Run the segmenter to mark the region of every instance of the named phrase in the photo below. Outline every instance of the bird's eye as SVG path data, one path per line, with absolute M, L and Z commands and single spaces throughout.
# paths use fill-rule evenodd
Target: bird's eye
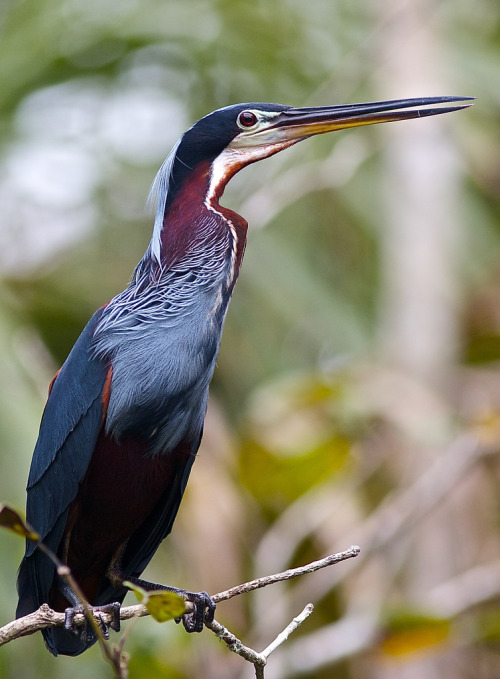
M 238 117 L 238 123 L 240 127 L 245 128 L 249 128 L 254 126 L 257 124 L 258 120 L 257 116 L 252 111 L 246 110 L 240 113 Z

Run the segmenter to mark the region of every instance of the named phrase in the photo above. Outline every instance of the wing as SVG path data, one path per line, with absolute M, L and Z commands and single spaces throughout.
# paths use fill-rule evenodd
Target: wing
M 102 313 L 102 308 L 93 316 L 83 331 L 53 383 L 43 415 L 40 430 L 33 457 L 27 487 L 27 520 L 40 535 L 42 539 L 53 551 L 57 551 L 64 531 L 69 506 L 77 493 L 79 485 L 88 467 L 102 423 L 103 414 L 102 397 L 108 370 L 104 362 L 92 356 L 90 351 L 93 333 Z M 36 547 L 35 543 L 28 541 L 24 558 L 21 564 L 18 581 L 19 602 L 17 612 L 18 617 L 33 611 L 47 601 L 54 574 L 54 566 Z
M 126 549 L 121 560 L 121 567 L 126 580 L 129 576 L 140 577 L 142 573 L 154 555 L 163 539 L 171 532 L 201 439 L 203 425 L 196 432 L 192 432 L 192 436 L 182 441 L 169 455 L 171 474 L 163 492 L 153 510 L 129 538 Z M 108 580 L 104 578 L 96 598 L 97 605 L 101 605 L 117 601 L 122 601 L 128 590 L 124 588 L 118 590 L 110 586 Z

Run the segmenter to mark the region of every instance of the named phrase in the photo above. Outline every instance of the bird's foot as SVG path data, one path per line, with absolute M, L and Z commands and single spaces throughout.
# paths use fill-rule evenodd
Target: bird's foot
M 193 606 L 193 610 L 189 613 L 185 613 L 180 617 L 175 619 L 176 624 L 182 622 L 185 630 L 190 633 L 203 631 L 204 622 L 210 623 L 214 620 L 214 616 L 216 605 L 211 598 L 206 592 L 192 592 L 182 589 L 149 582 L 135 578 L 127 578 L 134 584 L 136 584 L 147 591 L 170 591 L 175 593 L 182 597 L 186 602 L 190 602 Z
M 117 633 L 120 629 L 120 602 L 114 602 L 103 606 L 91 607 L 92 613 L 97 619 L 100 628 L 105 639 L 109 639 L 109 627 Z M 92 625 L 86 616 L 84 625 L 75 625 L 75 616 L 78 614 L 84 614 L 84 610 L 82 605 L 79 604 L 65 609 L 65 618 L 64 627 L 80 639 L 85 644 L 94 642 L 96 639 L 96 635 Z M 105 623 L 102 617 L 101 613 L 110 614 L 112 617 L 111 623 Z
M 166 589 L 175 592 L 193 604 L 193 611 L 175 619 L 176 624 L 182 622 L 184 627 L 187 632 L 201 632 L 205 622 L 209 623 L 213 622 L 216 605 L 207 592 L 192 592 L 180 589 L 167 587 Z

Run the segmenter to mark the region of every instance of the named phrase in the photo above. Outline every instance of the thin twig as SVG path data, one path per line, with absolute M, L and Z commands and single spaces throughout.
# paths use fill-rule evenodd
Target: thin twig
M 296 630 L 313 611 L 315 607 L 311 604 L 307 604 L 301 613 L 293 619 L 291 623 L 278 635 L 272 643 L 267 646 L 265 650 L 260 653 L 245 645 L 233 634 L 216 620 L 204 624 L 215 633 L 218 638 L 225 642 L 229 650 L 237 654 L 249 662 L 253 664 L 255 669 L 256 679 L 264 679 L 264 668 L 267 663 L 268 656 L 289 638 L 291 633 Z
M 267 659 L 261 654 L 246 646 L 233 634 L 217 621 L 215 619 L 210 623 L 205 623 L 206 627 L 213 631 L 217 637 L 227 645 L 228 649 L 255 665 L 265 665 Z
M 73 577 L 70 568 L 60 560 L 57 554 L 45 544 L 38 533 L 34 530 L 17 510 L 4 503 L 0 503 L 0 526 L 34 543 L 39 550 L 51 561 L 55 568 L 57 575 L 71 591 L 83 612 L 83 623 L 87 618 L 87 623 L 91 626 L 105 658 L 112 664 L 117 679 L 127 679 L 126 661 L 119 655 L 117 647 L 111 647 L 107 642 L 100 618 L 96 617 L 92 607 L 86 599 L 80 587 Z M 0 636 L 3 644 L 12 639 L 18 631 L 22 637 L 27 634 L 27 628 L 22 626 L 22 619 L 14 624 L 9 624 L 6 629 L 0 630 Z M 49 619 L 55 621 L 55 616 L 50 614 Z M 44 610 L 41 617 L 45 618 L 47 611 Z M 46 624 L 42 626 L 50 628 L 51 624 Z M 29 624 L 30 630 L 32 621 L 30 616 Z
M 304 575 L 357 556 L 360 551 L 359 547 L 353 546 L 340 553 L 330 555 L 322 559 L 294 569 L 289 569 L 281 573 L 266 576 L 250 581 L 216 594 L 212 598 L 215 603 L 227 600 L 231 598 L 275 583 Z M 0 628 L 0 646 L 20 637 L 32 634 L 39 630 L 50 627 L 63 626 L 65 618 L 65 614 L 53 611 L 47 604 L 43 604 L 38 610 L 28 615 L 13 621 Z M 141 617 L 150 615 L 143 604 L 139 604 L 120 608 L 120 620 L 124 621 L 136 617 Z M 76 614 L 74 621 L 75 626 L 84 624 L 84 614 Z M 111 614 L 105 613 L 99 613 L 100 617 L 104 623 L 110 623 L 112 619 Z M 192 604 L 186 601 L 186 612 L 190 612 Z
M 327 580 L 320 577 L 307 588 L 307 595 L 320 599 L 344 578 L 347 573 L 351 573 L 429 514 L 437 505 L 445 499 L 456 485 L 471 469 L 480 460 L 496 451 L 496 447 L 469 433 L 459 435 L 412 484 L 388 497 L 358 529 L 357 534 L 363 545 L 363 552 L 359 559 L 342 570 L 342 574 L 335 570 Z M 380 622 L 377 611 L 370 615 L 351 613 L 340 620 L 293 641 L 286 647 L 285 660 L 289 677 L 300 675 L 305 669 L 303 659 L 308 657 L 307 670 L 312 672 L 360 653 L 373 645 Z M 419 605 L 450 617 L 457 615 L 468 608 L 494 596 L 494 585 L 485 588 L 484 596 L 478 595 L 478 587 L 467 603 L 466 580 L 457 579 L 450 583 L 455 592 L 435 587 L 428 599 L 420 597 Z M 479 576 L 483 585 L 487 576 L 478 570 L 473 576 Z M 296 596 L 305 595 L 299 583 Z M 460 603 L 453 599 L 459 592 L 463 598 Z M 450 607 L 445 606 L 451 601 Z
M 291 623 L 276 637 L 274 641 L 270 644 L 261 652 L 261 656 L 267 657 L 277 648 L 288 639 L 288 637 L 307 619 L 314 609 L 313 603 L 308 603 L 301 613 L 293 619 Z
M 87 619 L 91 625 L 103 653 L 109 661 L 113 662 L 113 658 L 108 644 L 105 638 L 98 620 L 93 613 L 93 609 L 86 599 L 81 589 L 73 577 L 69 567 L 61 564 L 57 569 L 57 574 L 71 589 L 83 609 L 83 614 Z
M 359 546 L 351 546 L 350 548 L 342 552 L 330 555 L 324 558 L 294 569 L 289 569 L 283 572 L 255 579 L 214 595 L 212 598 L 215 603 L 230 599 L 235 596 L 255 590 L 279 582 L 295 578 L 303 575 L 308 574 L 340 562 L 357 556 L 360 552 Z
M 56 567 L 57 574 L 71 589 L 82 608 L 84 617 L 88 620 L 95 634 L 105 659 L 111 664 L 116 679 L 128 679 L 128 658 L 122 654 L 123 646 L 111 646 L 105 638 L 101 625 L 101 619 L 96 617 L 93 611 L 92 607 L 86 599 L 80 587 L 74 578 L 69 567 L 61 562 L 57 555 L 40 540 L 37 540 L 37 547 L 49 557 Z

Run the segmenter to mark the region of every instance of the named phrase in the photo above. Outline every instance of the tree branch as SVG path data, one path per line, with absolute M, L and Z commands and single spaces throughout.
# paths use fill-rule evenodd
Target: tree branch
M 295 578 L 324 568 L 340 562 L 357 556 L 360 552 L 359 546 L 351 546 L 350 548 L 342 552 L 330 555 L 324 558 L 296 568 L 286 570 L 280 573 L 262 577 L 242 584 L 220 593 L 216 594 L 212 597 L 213 601 L 217 603 L 245 593 L 283 581 Z
M 445 499 L 457 484 L 479 461 L 496 452 L 497 447 L 483 436 L 470 433 L 460 435 L 439 454 L 429 468 L 407 487 L 395 492 L 384 501 L 357 530 L 357 536 L 363 545 L 363 553 L 357 561 L 348 565 L 341 574 L 333 572 L 327 580 L 319 576 L 311 586 L 307 594 L 319 600 L 344 578 L 362 565 L 424 518 L 441 502 Z M 284 656 L 287 677 L 299 676 L 304 671 L 314 672 L 364 651 L 373 644 L 380 624 L 380 612 L 375 606 L 370 614 L 352 612 L 343 618 L 296 640 L 287 646 Z M 426 596 L 420 598 L 416 604 L 439 615 L 452 618 L 470 607 L 489 600 L 498 593 L 500 578 L 500 561 L 479 568 L 475 568 L 436 587 Z M 301 582 L 296 591 L 296 597 L 304 596 Z
M 304 575 L 357 556 L 360 552 L 360 547 L 353 546 L 342 552 L 330 555 L 324 558 L 294 569 L 289 569 L 283 572 L 262 577 L 236 586 L 213 595 L 212 599 L 216 603 L 228 600 L 236 596 L 283 581 Z M 32 634 L 44 628 L 62 626 L 64 623 L 65 615 L 51 609 L 47 604 L 43 604 L 38 610 L 28 615 L 13 621 L 0 628 L 0 646 L 20 637 Z M 150 615 L 143 604 L 139 604 L 120 608 L 120 621 L 128 620 L 134 617 L 141 617 Z M 76 614 L 75 619 L 75 625 L 84 625 L 84 614 Z M 109 613 L 100 613 L 100 617 L 107 624 L 113 619 Z M 190 612 L 192 604 L 186 601 L 186 612 Z
M 291 633 L 297 629 L 314 610 L 314 605 L 309 603 L 298 616 L 296 616 L 288 626 L 278 635 L 274 641 L 270 644 L 260 653 L 244 645 L 239 639 L 223 626 L 215 620 L 211 623 L 206 623 L 206 626 L 214 632 L 218 638 L 225 642 L 228 648 L 254 665 L 256 675 L 256 679 L 263 679 L 264 675 L 264 668 L 267 663 L 267 659 L 272 652 L 288 639 Z
M 314 608 L 313 604 L 309 603 L 298 616 L 296 616 L 288 626 L 276 637 L 274 641 L 270 644 L 260 653 L 266 658 L 283 643 L 287 640 L 291 633 L 293 633 L 305 620 L 313 612 Z
M 212 596 L 213 601 L 217 603 L 228 600 L 236 596 L 280 582 L 314 572 L 340 562 L 358 556 L 360 548 L 352 545 L 349 549 L 293 569 L 255 579 L 218 593 Z M 226 628 L 215 620 L 211 623 L 205 623 L 220 639 L 224 641 L 229 649 L 254 665 L 257 679 L 263 679 L 264 667 L 270 654 L 284 642 L 290 635 L 313 611 L 313 605 L 309 603 L 261 654 L 246 646 Z M 43 604 L 37 611 L 9 623 L 0 629 L 0 646 L 45 628 L 64 625 L 65 615 L 51 609 L 47 604 Z M 120 620 L 127 620 L 150 615 L 143 604 L 120 608 Z M 83 625 L 85 619 L 83 614 L 77 614 L 74 621 L 74 625 Z M 111 614 L 100 613 L 100 618 L 106 623 L 111 622 Z M 123 649 L 122 645 L 116 648 L 121 658 Z M 190 612 L 191 602 L 186 602 L 186 612 Z M 125 672 L 116 676 L 126 676 Z M 112 652 L 113 658 L 117 654 Z

